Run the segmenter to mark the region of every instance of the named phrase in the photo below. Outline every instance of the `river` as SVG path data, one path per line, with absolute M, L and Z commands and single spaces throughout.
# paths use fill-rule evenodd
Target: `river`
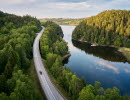
M 128 63 L 126 59 L 122 54 L 118 52 L 116 48 L 110 47 L 103 47 L 99 46 L 93 47 L 88 43 L 83 43 L 72 40 L 71 36 L 72 34 L 73 29 L 74 31 L 75 26 L 69 26 L 61 25 L 64 35 L 64 39 L 67 43 L 68 42 L 69 51 L 71 55 L 65 62 L 64 60 L 64 64 L 66 67 L 70 67 L 71 71 L 77 75 L 78 77 L 82 77 L 85 78 L 87 84 L 91 84 L 93 85 L 95 81 L 97 81 L 101 82 L 102 85 L 101 86 L 105 88 L 109 88 L 116 87 L 120 89 L 122 95 L 129 94 L 130 96 L 130 63 Z

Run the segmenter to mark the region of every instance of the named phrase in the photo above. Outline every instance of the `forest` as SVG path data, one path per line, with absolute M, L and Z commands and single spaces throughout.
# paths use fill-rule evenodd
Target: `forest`
M 40 19 L 41 23 L 44 23 L 48 21 L 51 21 L 59 25 L 78 25 L 82 20 L 83 22 L 84 18 L 79 18 L 75 19 L 71 18 L 43 18 L 45 19 Z
M 35 18 L 28 15 L 22 17 L 11 14 L 4 13 L 0 10 L 0 100 L 42 100 L 41 95 L 40 97 L 38 93 L 35 89 L 34 82 L 30 77 L 27 71 L 30 67 L 31 63 L 32 56 L 33 58 L 32 49 L 33 43 L 36 36 L 35 32 L 36 33 L 41 30 L 41 24 L 39 20 Z M 63 63 L 63 61 L 62 57 L 69 53 L 67 44 L 63 39 L 63 33 L 61 27 L 53 22 L 49 21 L 48 21 L 44 24 L 45 28 L 45 29 L 43 34 L 40 40 L 40 49 L 42 57 L 45 61 L 47 68 L 52 75 L 60 86 L 65 90 L 71 100 L 130 100 L 125 96 L 121 96 L 120 93 L 119 89 L 115 87 L 106 89 L 102 88 L 100 82 L 95 82 L 95 84 L 94 85 L 88 84 L 86 82 L 83 78 L 79 78 L 75 73 L 72 73 L 69 67 L 64 67 L 62 61 Z
M 35 33 L 37 32 L 41 29 L 40 25 L 41 27 L 40 21 L 35 18 L 28 15 L 22 17 L 11 14 L 3 13 L 1 10 L 0 12 L 0 100 L 37 100 L 41 99 L 39 95 L 35 90 L 34 87 L 34 83 L 30 77 L 27 73 L 27 71 L 29 68 L 31 63 L 30 62 L 33 56 L 32 54 L 32 50 L 33 42 L 35 38 L 36 34 Z
M 45 61 L 47 69 L 48 69 L 51 74 L 55 79 L 60 86 L 61 87 L 64 89 L 68 96 L 70 100 L 130 100 L 125 96 L 121 96 L 120 93 L 119 89 L 115 87 L 111 88 L 105 89 L 101 87 L 101 83 L 96 81 L 93 87 L 91 84 L 87 84 L 84 78 L 79 78 L 76 74 L 72 73 L 69 67 L 64 67 L 62 62 L 62 57 L 68 53 L 68 49 L 67 44 L 62 38 L 61 35 L 57 34 L 57 31 L 56 31 L 58 28 L 62 35 L 63 33 L 60 27 L 61 26 L 59 26 L 53 22 L 49 22 L 51 21 L 45 23 L 45 27 L 46 27 L 44 32 L 40 40 L 40 48 L 42 56 L 42 57 Z M 58 27 L 56 28 L 52 28 L 56 26 Z
M 108 10 L 100 13 L 96 16 L 94 16 L 87 18 L 78 25 L 73 32 L 72 38 L 76 40 L 85 41 L 92 43 L 97 43 L 103 45 L 112 45 L 120 47 L 126 47 L 130 48 L 130 10 Z

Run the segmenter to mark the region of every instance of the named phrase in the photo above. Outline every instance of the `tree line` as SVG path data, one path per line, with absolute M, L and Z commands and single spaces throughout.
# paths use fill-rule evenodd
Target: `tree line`
M 41 23 L 44 23 L 48 21 L 51 21 L 59 25 L 78 25 L 84 18 L 73 19 L 71 18 L 43 18 L 45 19 L 40 19 Z
M 63 34 L 61 27 L 53 22 L 49 21 L 50 22 L 46 22 L 46 27 L 42 36 L 40 40 L 40 45 L 42 57 L 46 60 L 46 63 L 47 67 L 51 73 L 57 81 L 60 86 L 65 89 L 67 93 L 68 91 L 68 95 L 72 97 L 71 98 L 75 99 L 78 98 L 78 94 L 81 89 L 85 86 L 85 84 L 84 80 L 80 79 L 74 74 L 73 75 L 69 68 L 61 67 L 63 66 L 62 61 L 62 57 L 68 53 L 68 47 L 66 42 L 62 39 L 61 35 L 58 35 L 57 32 L 58 32 L 56 28 L 53 28 L 56 26 L 60 28 L 58 28 L 61 33 L 59 34 Z
M 113 45 L 121 47 L 130 47 L 130 10 L 110 10 L 99 13 L 97 16 L 94 16 L 87 18 L 78 25 L 73 32 L 72 38 L 76 40 L 87 41 L 93 43 L 97 43 L 103 45 Z
M 91 54 L 97 57 L 101 58 L 105 60 L 116 62 L 125 62 L 123 63 L 127 62 L 126 56 L 125 58 L 122 54 L 121 55 L 118 51 L 118 54 L 115 54 L 116 51 L 117 53 L 117 48 L 115 48 L 107 46 L 100 46 L 92 47 L 90 43 L 77 41 L 76 40 L 72 40 L 73 45 L 78 48 L 84 51 L 88 54 Z
M 101 83 L 99 82 L 95 82 L 95 85 L 93 86 L 89 84 L 86 84 L 85 80 L 82 78 L 77 77 L 77 75 L 72 73 L 69 67 L 63 67 L 62 58 L 64 55 L 68 53 L 68 49 L 67 44 L 62 38 L 61 35 L 58 35 L 56 30 L 58 29 L 52 28 L 56 25 L 60 30 L 58 31 L 62 32 L 61 34 L 63 34 L 63 33 L 59 25 L 58 27 L 54 22 L 50 22 L 49 20 L 48 24 L 45 23 L 46 28 L 40 40 L 40 48 L 43 59 L 44 59 L 47 66 L 47 69 L 49 69 L 49 71 L 53 76 L 57 82 L 66 92 L 70 98 L 72 100 L 127 100 L 128 98 L 124 96 L 121 96 L 118 88 L 111 88 L 105 89 L 101 87 Z
M 0 99 L 3 100 L 39 100 L 39 98 L 36 92 L 33 87 L 34 87 L 33 81 L 30 78 L 26 73 L 26 71 L 29 67 L 30 65 L 30 61 L 32 58 L 32 46 L 36 35 L 34 34 L 40 30 L 40 22 L 35 18 L 28 15 L 23 17 L 10 14 L 4 13 L 0 11 Z

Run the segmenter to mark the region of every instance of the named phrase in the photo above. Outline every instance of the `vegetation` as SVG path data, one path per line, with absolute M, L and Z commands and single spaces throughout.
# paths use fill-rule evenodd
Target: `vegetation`
M 86 83 L 84 79 L 82 78 L 78 78 L 75 73 L 74 75 L 69 68 L 63 67 L 62 60 L 62 56 L 64 56 L 68 51 L 67 44 L 61 37 L 61 36 L 56 33 L 55 28 L 53 28 L 55 24 L 53 22 L 49 22 L 48 26 L 47 24 L 44 33 L 41 38 L 40 41 L 41 52 L 43 57 L 45 60 L 44 62 L 46 63 L 47 71 L 48 69 L 50 74 L 54 77 L 57 82 L 66 92 L 71 99 L 72 100 L 127 100 L 129 99 L 125 97 L 120 95 L 119 89 L 115 88 L 115 87 L 111 89 L 110 88 L 106 89 L 106 90 L 99 86 L 102 84 L 99 82 L 95 82 L 95 85 L 93 86 L 89 84 L 86 85 Z M 50 23 L 53 23 L 53 25 L 52 24 Z M 50 24 L 52 25 L 49 25 Z
M 82 89 L 80 93 L 79 92 L 79 96 L 78 100 L 127 100 L 127 98 L 122 96 L 120 96 L 119 91 L 119 89 L 115 88 L 115 87 L 111 89 L 109 88 L 105 90 L 101 87 L 99 86 L 101 85 L 100 82 L 95 82 L 95 85 L 94 86 L 90 85 L 88 85 Z
M 34 88 L 34 84 L 31 78 L 26 74 L 26 69 L 27 71 L 30 66 L 30 61 L 32 58 L 32 49 L 33 41 L 35 37 L 35 33 L 39 31 L 40 29 L 40 23 L 37 19 L 27 15 L 22 17 L 11 14 L 0 12 L 0 99 L 3 100 L 39 100 L 40 98 L 35 89 Z
M 117 50 L 123 53 L 124 55 L 128 60 L 129 62 L 130 60 L 130 48 L 121 47 Z
M 48 21 L 51 21 L 57 23 L 55 24 L 64 25 L 77 25 L 83 20 L 85 19 L 83 18 L 76 19 L 68 18 L 43 18 L 45 19 L 40 19 L 40 20 L 43 24 Z
M 77 41 L 73 40 L 72 41 L 73 45 L 78 48 L 84 51 L 88 54 L 91 54 L 95 56 L 103 59 L 108 61 L 117 62 L 127 62 L 128 61 L 126 57 L 121 53 L 119 51 L 118 53 L 118 48 L 111 47 L 107 46 L 96 46 L 92 47 L 90 43 Z M 130 58 L 130 53 L 125 55 L 129 56 L 129 60 Z M 124 50 L 119 50 L 120 51 L 122 52 Z M 122 48 L 123 49 L 121 46 L 120 49 Z
M 78 25 L 74 31 L 73 32 L 73 39 L 78 40 L 85 41 L 93 43 L 97 43 L 103 45 L 111 45 L 125 47 L 130 47 L 130 11 L 128 10 L 110 10 L 102 12 L 96 16 L 91 17 L 86 19 Z
M 85 85 L 85 84 L 84 80 L 80 79 L 74 74 L 73 75 L 69 68 L 63 68 L 62 65 L 63 67 L 62 61 L 62 57 L 68 53 L 68 49 L 67 44 L 62 38 L 60 34 L 59 36 L 56 31 L 57 29 L 52 27 L 55 27 L 56 24 L 52 22 L 46 22 L 49 23 L 46 27 L 44 32 L 40 40 L 40 42 L 41 52 L 44 59 L 46 59 L 46 64 L 49 70 L 54 77 L 57 81 L 60 86 L 67 92 L 70 97 L 74 100 L 77 98 L 78 98 L 78 94 Z M 60 30 L 58 31 L 62 31 L 61 28 L 59 28 Z
M 41 94 L 33 87 L 37 88 L 36 83 L 33 82 L 36 77 L 30 74 L 34 72 L 30 72 L 28 75 L 26 71 L 32 71 L 32 65 L 30 68 L 32 56 L 32 47 L 34 39 L 36 35 L 35 35 L 40 29 L 40 23 L 37 19 L 27 15 L 22 17 L 11 14 L 0 12 L 0 99 L 3 100 L 41 100 L 42 98 Z M 128 100 L 128 98 L 121 96 L 119 91 L 117 88 L 107 89 L 106 90 L 101 87 L 99 82 L 95 82 L 95 85 L 93 86 L 89 84 L 86 85 L 85 80 L 76 76 L 76 74 L 73 74 L 69 68 L 63 67 L 62 61 L 62 57 L 66 55 L 68 51 L 67 43 L 62 39 L 63 33 L 60 26 L 51 21 L 47 21 L 44 25 L 46 27 L 43 35 L 40 40 L 40 48 L 42 56 L 45 60 L 48 69 L 53 76 L 56 80 L 59 85 L 64 89 L 69 96 L 70 96 L 71 100 L 124 100 Z M 91 42 L 97 42 L 101 44 L 106 43 L 110 45 L 124 46 L 129 47 L 129 24 L 130 20 L 128 19 L 129 11 L 111 11 L 107 11 L 98 15 L 103 17 L 106 12 L 109 13 L 105 15 L 108 19 L 103 19 L 104 17 L 101 18 L 97 21 L 96 17 L 88 18 L 92 21 L 87 20 L 83 21 L 75 30 L 73 36 L 74 39 L 85 40 L 88 35 L 91 35 Z M 112 30 L 111 22 L 114 22 L 114 27 L 119 25 L 119 29 L 115 28 L 116 30 Z M 93 38 L 94 33 L 95 34 L 101 36 L 101 41 L 97 38 L 98 39 Z M 101 19 L 106 20 L 106 24 L 99 24 Z M 110 36 L 109 41 L 105 42 L 107 38 L 104 36 Z M 95 32 L 95 28 L 87 28 L 91 26 L 94 27 L 95 25 L 97 29 Z M 109 17 L 111 18 L 110 22 L 107 22 Z M 109 35 L 105 35 L 107 29 Z M 119 14 L 120 18 L 117 19 L 117 14 Z M 116 18 L 118 22 L 112 21 Z M 102 33 L 102 27 L 104 27 L 104 31 Z M 113 33 L 115 37 L 113 39 Z M 102 34 L 100 35 L 100 30 Z M 89 33 L 91 31 L 92 35 Z M 101 25 L 100 27 L 97 25 Z
M 36 98 L 37 96 L 39 100 L 46 100 L 46 96 L 44 94 L 40 84 L 39 79 L 36 72 L 33 59 L 30 61 L 31 64 L 29 68 L 25 73 L 27 73 L 27 74 L 32 81 L 32 84 L 34 84 L 33 89 L 34 87 L 36 94 Z

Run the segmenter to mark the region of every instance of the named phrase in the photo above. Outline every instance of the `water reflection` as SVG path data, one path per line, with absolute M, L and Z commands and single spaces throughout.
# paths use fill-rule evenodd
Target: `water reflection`
M 112 47 L 104 46 L 91 46 L 91 44 L 89 43 L 81 42 L 73 40 L 72 41 L 73 45 L 78 48 L 85 51 L 86 53 L 91 54 L 98 57 L 102 58 L 109 61 L 118 62 L 127 62 L 126 56 L 125 58 L 121 53 L 118 52 L 116 48 Z
M 78 42 L 71 39 L 72 31 L 74 30 L 75 26 L 62 26 L 62 29 L 64 33 L 64 40 L 68 42 L 69 52 L 70 50 L 71 56 L 63 62 L 66 64 L 63 64 L 67 67 L 69 66 L 73 73 L 75 73 L 80 77 L 84 77 L 87 83 L 90 84 L 94 84 L 95 81 L 99 81 L 102 83 L 102 87 L 106 88 L 110 88 L 115 86 L 119 88 L 120 89 L 122 94 L 129 94 L 130 92 L 130 65 L 122 54 L 118 52 L 116 48 L 108 47 L 103 47 L 99 46 L 95 47 L 91 47 L 91 44 Z
M 118 68 L 115 67 L 106 63 L 102 61 L 101 61 L 96 62 L 100 65 L 108 68 L 111 69 L 117 73 L 119 73 L 119 72 Z
M 130 73 L 130 70 L 125 68 L 124 70 L 126 73 Z

